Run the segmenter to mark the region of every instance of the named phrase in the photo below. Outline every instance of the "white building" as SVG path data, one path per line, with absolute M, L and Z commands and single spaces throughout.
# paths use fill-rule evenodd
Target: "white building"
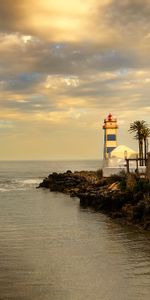
M 103 162 L 103 175 L 104 177 L 108 177 L 113 174 L 119 174 L 122 170 L 126 171 L 126 158 L 135 158 L 137 157 L 137 153 L 132 149 L 124 145 L 120 145 L 114 149 L 111 153 L 109 158 Z M 136 162 L 134 161 L 130 163 L 130 169 L 131 171 L 135 171 L 136 167 Z

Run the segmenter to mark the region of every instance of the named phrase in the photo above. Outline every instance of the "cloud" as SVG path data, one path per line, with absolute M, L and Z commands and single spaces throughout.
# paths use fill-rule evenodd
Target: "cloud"
M 73 41 L 78 39 L 89 34 L 85 32 L 87 28 L 88 30 L 87 18 L 89 18 L 91 13 L 90 12 L 91 7 L 96 4 L 96 0 L 87 0 L 85 3 L 80 0 L 76 0 L 75 2 L 71 2 L 68 0 L 58 0 L 54 1 L 42 0 L 35 1 L 37 0 L 23 0 L 21 1 L 17 0 L 7 0 L 1 5 L 0 24 L 1 30 L 5 32 L 20 32 L 24 34 L 34 35 L 51 40 L 68 40 Z
M 149 17 L 150 13 L 150 4 L 149 0 L 139 1 L 141 0 L 132 0 L 134 1 L 128 0 L 122 1 L 112 0 L 104 9 L 105 21 L 108 27 L 113 25 L 114 30 L 118 33 L 120 40 L 119 46 L 121 47 L 128 48 L 132 49 L 136 53 L 138 54 L 139 58 L 144 55 L 148 55 L 150 47 L 150 35 L 149 37 L 150 19 Z
M 48 0 L 5 0 L 0 3 L 0 101 L 1 108 L 0 115 L 1 134 L 6 131 L 19 136 L 23 135 L 25 139 L 35 140 L 35 136 L 38 136 L 37 145 L 42 137 L 49 140 L 50 134 L 55 145 L 56 137 L 69 147 L 69 138 L 74 144 L 74 138 L 78 139 L 79 132 L 86 137 L 85 145 L 91 139 L 98 134 L 102 137 L 101 126 L 104 118 L 110 110 L 120 120 L 123 130 L 127 129 L 133 118 L 149 121 L 150 67 L 150 22 L 149 18 L 150 12 L 150 4 L 148 0 L 126 0 L 122 1 L 112 0 L 99 1 L 93 0 L 71 2 L 67 0 L 58 0 L 54 1 Z M 62 131 L 64 140 L 62 141 Z
M 9 32 L 16 31 L 18 30 L 15 30 L 19 27 L 19 23 L 21 26 L 21 20 L 24 14 L 22 8 L 21 2 L 18 0 L 7 0 L 5 1 L 1 1 L 0 6 L 0 25 L 1 31 Z M 22 2 L 23 4 L 23 1 Z
M 150 8 L 150 4 L 149 0 L 142 0 L 144 1 L 136 0 L 131 0 L 133 1 L 128 0 L 120 1 L 116 0 L 112 0 L 106 8 L 105 12 L 107 13 L 106 19 L 108 16 L 108 18 L 112 23 L 112 21 L 116 24 L 122 25 L 123 27 L 126 26 L 132 26 L 133 29 L 133 22 L 134 24 L 135 25 L 140 25 L 145 22 L 145 23 L 149 24 L 150 20 L 149 19 Z

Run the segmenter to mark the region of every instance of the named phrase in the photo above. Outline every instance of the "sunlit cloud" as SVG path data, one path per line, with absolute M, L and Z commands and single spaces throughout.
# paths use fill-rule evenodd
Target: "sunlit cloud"
M 50 89 L 50 88 L 55 89 L 59 89 L 64 86 L 70 86 L 77 87 L 79 84 L 79 80 L 77 76 L 65 76 L 63 77 L 58 75 L 56 76 L 48 75 L 46 79 L 45 86 L 44 84 L 45 88 Z
M 65 156 L 65 145 L 68 150 L 71 145 L 81 143 L 85 153 L 83 157 L 88 157 L 90 152 L 98 158 L 100 154 L 96 149 L 98 141 L 102 146 L 103 134 L 101 127 L 104 119 L 109 112 L 113 113 L 118 119 L 121 134 L 119 138 L 128 140 L 128 128 L 133 119 L 144 119 L 149 123 L 150 65 L 150 2 L 146 0 L 141 1 L 94 0 L 80 1 L 58 0 L 54 1 L 48 0 L 7 0 L 1 1 L 0 18 L 0 132 L 6 144 L 4 148 L 8 146 L 14 137 L 16 144 L 16 157 L 19 152 L 17 146 L 27 141 L 31 144 L 35 140 L 30 150 L 31 156 L 35 153 L 34 145 L 41 150 L 41 159 L 45 152 L 44 142 L 48 144 L 50 149 L 54 146 L 50 156 Z M 80 157 L 73 148 L 69 157 Z M 87 146 L 89 144 L 89 152 L 86 156 Z M 129 144 L 135 142 L 129 138 Z M 94 145 L 90 142 L 94 138 Z M 26 154 L 22 148 L 24 158 Z M 59 151 L 62 147 L 64 152 Z

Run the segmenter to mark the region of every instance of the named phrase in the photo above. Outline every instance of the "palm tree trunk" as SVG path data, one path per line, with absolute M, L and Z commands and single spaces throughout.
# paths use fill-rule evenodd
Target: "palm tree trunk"
M 141 158 L 141 151 L 140 148 L 141 150 L 140 145 L 140 140 L 137 142 L 139 142 L 139 159 L 142 159 Z M 140 167 L 141 165 L 141 160 L 139 161 Z
M 143 138 L 142 141 L 142 166 L 144 166 L 144 151 Z
M 139 141 L 139 154 L 140 162 L 140 166 L 143 166 L 143 141 L 141 138 Z
M 146 166 L 147 153 L 147 139 L 145 137 L 144 142 L 144 152 L 145 164 Z

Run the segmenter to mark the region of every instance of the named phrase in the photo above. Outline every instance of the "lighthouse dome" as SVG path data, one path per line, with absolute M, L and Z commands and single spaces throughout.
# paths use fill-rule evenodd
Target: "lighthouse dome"
M 136 158 L 137 153 L 132 149 L 127 146 L 123 145 L 120 145 L 117 147 L 113 150 L 112 150 L 111 154 L 111 158 L 119 158 L 123 159 L 128 158 Z

